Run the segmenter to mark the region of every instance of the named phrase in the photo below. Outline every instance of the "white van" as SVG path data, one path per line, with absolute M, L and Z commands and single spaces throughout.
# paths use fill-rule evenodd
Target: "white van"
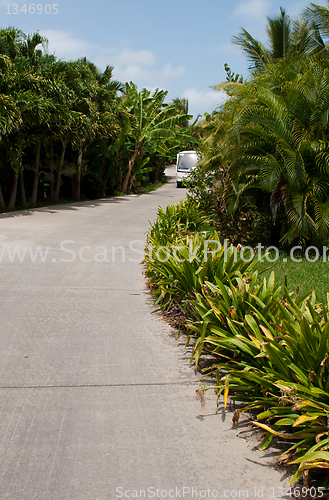
M 176 181 L 177 187 L 181 187 L 183 179 L 189 175 L 196 166 L 198 162 L 199 158 L 199 154 L 195 151 L 182 151 L 177 154 L 176 169 Z

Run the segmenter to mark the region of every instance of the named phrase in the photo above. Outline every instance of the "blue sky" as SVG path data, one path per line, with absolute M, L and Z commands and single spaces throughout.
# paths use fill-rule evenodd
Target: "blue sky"
M 0 0 L 1 27 L 15 26 L 27 33 L 38 31 L 49 39 L 49 53 L 55 53 L 59 58 L 68 59 L 86 56 L 102 70 L 109 64 L 115 66 L 114 77 L 123 81 L 133 80 L 140 88 L 145 87 L 152 90 L 158 87 L 169 91 L 168 98 L 185 97 L 189 98 L 190 112 L 194 115 L 212 111 L 222 99 L 222 95 L 211 90 L 210 86 L 225 80 L 224 62 L 227 62 L 233 71 L 248 76 L 247 63 L 239 48 L 230 42 L 243 26 L 256 38 L 266 42 L 265 28 L 267 16 L 277 15 L 281 6 L 286 9 L 290 16 L 298 16 L 309 3 L 292 0 L 168 0 L 164 2 L 157 0 L 56 0 L 57 4 L 46 4 L 48 0 L 33 4 L 18 0 L 12 3 L 7 0 Z M 320 0 L 319 4 L 328 5 L 327 0 Z M 32 4 L 36 10 L 34 14 Z

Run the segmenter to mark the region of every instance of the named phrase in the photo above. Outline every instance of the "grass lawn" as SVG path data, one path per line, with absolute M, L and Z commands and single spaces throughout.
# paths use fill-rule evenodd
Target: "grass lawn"
M 257 265 L 256 269 L 260 271 L 265 271 L 259 276 L 268 278 L 273 270 L 275 274 L 275 281 L 278 283 L 284 283 L 284 278 L 287 277 L 287 283 L 289 291 L 295 291 L 298 285 L 300 288 L 300 292 L 302 293 L 315 290 L 316 294 L 317 302 L 327 303 L 327 293 L 329 293 L 329 262 L 323 262 L 322 257 L 321 257 L 315 262 L 308 262 L 305 258 L 300 262 L 293 262 L 287 255 L 280 255 L 279 259 L 273 264 L 265 260 Z M 266 269 L 272 266 L 270 269 Z

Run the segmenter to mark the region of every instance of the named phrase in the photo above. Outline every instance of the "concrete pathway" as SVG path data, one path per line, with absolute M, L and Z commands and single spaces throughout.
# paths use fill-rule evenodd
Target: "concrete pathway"
M 152 312 L 150 297 L 146 292 L 142 265 L 129 259 L 140 261 L 146 232 L 156 215 L 158 205 L 164 206 L 185 197 L 185 190 L 176 188 L 173 180 L 153 193 L 4 214 L 0 216 L 0 249 L 3 253 L 0 265 L 0 314 L 1 336 L 0 365 L 0 500 L 107 500 L 117 498 L 243 498 L 255 498 L 255 488 L 259 498 L 277 498 L 287 484 L 286 476 L 272 467 L 272 456 L 252 450 L 257 442 L 236 437 L 238 430 L 231 428 L 231 413 L 223 422 L 221 414 L 215 414 L 215 398 L 212 391 L 207 392 L 207 405 L 202 410 L 194 395 L 198 378 L 189 364 L 189 355 L 184 348 L 184 340 L 176 341 L 170 327 Z M 22 253 L 26 247 L 25 261 L 19 263 L 18 254 L 13 257 L 15 245 Z M 112 262 L 112 246 L 123 247 L 115 252 L 116 262 Z M 37 246 L 41 247 L 44 262 L 35 254 Z

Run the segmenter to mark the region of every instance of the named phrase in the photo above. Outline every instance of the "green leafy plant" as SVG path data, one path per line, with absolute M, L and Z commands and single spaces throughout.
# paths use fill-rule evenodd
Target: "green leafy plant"
M 197 232 L 210 231 L 211 228 L 212 218 L 204 212 L 199 201 L 189 198 L 175 204 L 166 206 L 166 209 L 158 208 L 157 217 L 148 232 L 148 242 L 153 241 L 154 245 L 164 246 L 168 243 L 171 243 L 179 237 L 188 235 Z
M 158 218 L 149 231 L 145 259 L 147 268 L 145 273 L 158 304 L 165 313 L 176 315 L 176 325 L 184 324 L 188 332 L 187 344 L 194 338 L 191 360 L 200 368 L 200 357 L 207 356 L 207 365 L 202 370 L 203 374 L 216 373 L 216 388 L 219 399 L 223 394 L 225 409 L 229 398 L 244 404 L 240 411 L 249 411 L 255 415 L 254 425 L 266 432 L 259 449 L 266 449 L 271 443 L 274 436 L 287 441 L 287 450 L 281 455 L 281 463 L 298 466 L 291 483 L 311 469 L 327 470 L 329 466 L 329 304 L 317 303 L 315 292 L 300 294 L 298 286 L 295 292 L 290 292 L 285 284 L 276 283 L 274 272 L 267 278 L 261 278 L 259 272 L 254 270 L 259 261 L 255 258 L 250 262 L 242 259 L 238 248 L 223 245 L 210 217 L 203 212 L 198 201 L 191 198 L 165 210 L 159 209 Z M 326 485 L 325 474 L 320 483 Z
M 250 297 L 248 301 L 249 313 L 238 308 L 234 318 L 227 313 L 230 297 L 221 286 L 221 298 L 216 301 L 216 306 L 208 300 L 209 307 L 216 315 L 217 323 L 215 327 L 213 314 L 199 312 L 206 321 L 200 336 L 205 351 L 219 357 L 215 366 L 218 385 L 218 397 L 224 392 L 224 403 L 226 407 L 229 391 L 233 392 L 232 399 L 247 403 L 242 411 L 257 411 L 257 421 L 253 423 L 267 432 L 260 446 L 264 450 L 270 443 L 275 435 L 290 441 L 297 441 L 281 457 L 283 463 L 298 464 L 298 469 L 291 481 L 295 480 L 302 475 L 305 470 L 312 468 L 329 468 L 328 438 L 329 380 L 329 329 L 328 306 L 317 305 L 315 295 L 305 297 L 292 297 L 284 286 L 282 296 L 278 295 L 264 301 L 257 300 L 257 306 Z M 199 356 L 200 341 L 194 349 L 195 357 Z M 212 317 L 212 323 L 208 322 L 208 317 Z M 244 314 L 243 322 L 240 318 Z
M 249 262 L 242 259 L 238 250 L 226 245 L 219 237 L 218 233 L 212 226 L 212 220 L 210 216 L 205 214 L 201 208 L 200 202 L 190 197 L 188 199 L 173 206 L 168 206 L 165 211 L 159 207 L 158 217 L 150 229 L 148 235 L 144 262 L 147 268 L 145 274 L 152 292 L 156 297 L 155 305 L 159 305 L 164 313 L 173 325 L 186 327 L 186 322 L 195 312 L 192 306 L 195 295 L 201 292 L 207 281 L 213 283 L 220 279 L 223 283 L 233 282 L 236 278 L 249 277 L 257 261 Z

